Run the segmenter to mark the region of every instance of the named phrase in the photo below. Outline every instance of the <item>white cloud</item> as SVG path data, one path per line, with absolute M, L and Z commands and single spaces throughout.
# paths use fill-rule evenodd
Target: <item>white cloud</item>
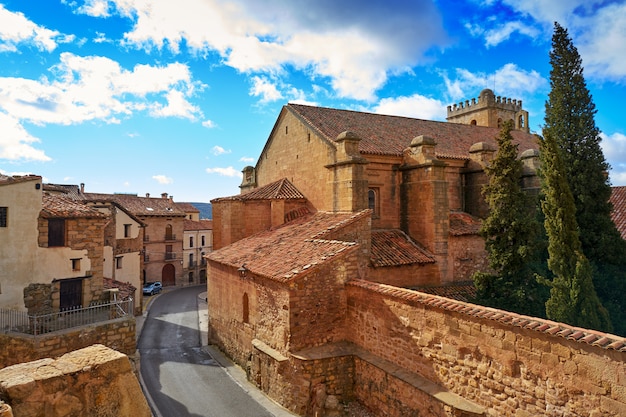
M 525 24 L 519 21 L 510 21 L 493 29 L 487 30 L 485 34 L 486 47 L 495 46 L 509 39 L 512 34 L 516 32 L 534 38 L 540 34 L 539 30 L 531 26 Z
M 603 133 L 600 135 L 602 139 L 601 146 L 605 157 L 607 161 L 611 166 L 610 177 L 612 185 L 626 185 L 626 135 L 617 132 L 610 135 Z
M 226 168 L 217 167 L 213 168 L 206 168 L 206 172 L 209 174 L 217 174 L 221 176 L 232 177 L 237 177 L 242 178 L 243 176 L 242 172 L 237 170 L 231 166 L 230 166 Z
M 181 0 L 175 2 L 146 2 L 142 0 L 112 0 L 113 9 L 133 22 L 134 26 L 124 35 L 125 43 L 145 50 L 166 48 L 177 54 L 183 44 L 193 52 L 202 55 L 217 51 L 225 64 L 246 73 L 282 74 L 286 68 L 295 68 L 314 79 L 321 77 L 329 82 L 338 96 L 362 99 L 373 99 L 375 91 L 386 82 L 388 73 L 398 73 L 423 62 L 425 52 L 434 46 L 443 46 L 447 41 L 441 18 L 435 4 L 431 0 L 371 2 L 367 4 L 357 0 L 332 1 L 322 0 L 309 3 L 304 7 L 297 3 L 278 0 L 259 2 L 255 0 Z M 268 100 L 277 97 L 277 92 L 258 90 L 258 95 Z
M 241 162 L 251 163 L 255 161 L 255 158 L 249 157 L 242 157 L 238 160 Z
M 510 63 L 505 65 L 492 74 L 480 73 L 473 73 L 465 69 L 460 68 L 456 70 L 455 78 L 450 78 L 447 73 L 442 74 L 447 88 L 447 93 L 452 100 L 467 99 L 470 92 L 474 92 L 486 88 L 490 88 L 498 95 L 516 98 L 533 94 L 543 89 L 548 87 L 549 83 L 535 70 L 527 71 L 520 68 L 514 64 Z
M 374 108 L 374 112 L 383 114 L 394 115 L 416 118 L 431 120 L 445 120 L 447 113 L 445 104 L 438 100 L 422 96 L 418 94 L 413 94 L 415 95 L 395 98 L 386 98 L 381 100 L 378 105 Z
M 217 145 L 212 148 L 212 153 L 216 156 L 217 156 L 225 154 L 230 154 L 231 152 L 231 150 L 225 150 L 225 149 Z
M 0 112 L 0 147 L 0 159 L 13 160 L 49 161 L 52 159 L 46 155 L 44 151 L 35 148 L 32 144 L 41 142 L 39 139 L 34 137 L 27 132 L 17 119 L 2 112 Z
M 38 49 L 50 52 L 57 47 L 57 41 L 64 41 L 68 39 L 58 32 L 35 24 L 29 20 L 21 13 L 15 13 L 8 10 L 0 3 L 0 52 L 12 51 L 14 52 L 18 50 L 18 46 L 25 45 L 32 45 Z
M 202 122 L 202 126 L 208 128 L 213 128 L 217 127 L 216 123 L 211 120 L 208 119 Z
M 173 179 L 164 175 L 155 175 L 151 177 L 155 180 L 160 184 L 169 184 L 173 183 Z
M 109 4 L 108 0 L 86 0 L 83 6 L 79 8 L 77 12 L 88 15 L 94 17 L 109 17 Z
M 271 83 L 267 78 L 256 76 L 251 79 L 253 85 L 252 86 L 249 93 L 252 96 L 261 98 L 261 102 L 265 103 L 279 100 L 283 98 L 282 94 L 279 92 L 275 84 Z

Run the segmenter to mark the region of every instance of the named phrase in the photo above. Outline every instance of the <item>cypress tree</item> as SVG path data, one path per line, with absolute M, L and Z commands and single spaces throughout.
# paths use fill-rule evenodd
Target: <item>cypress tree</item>
M 607 173 L 610 168 L 604 157 L 601 147 L 600 132 L 595 123 L 596 108 L 585 82 L 581 58 L 566 29 L 555 22 L 550 55 L 551 70 L 550 74 L 551 90 L 545 106 L 545 125 L 543 129 L 544 136 L 553 138 L 563 160 L 565 179 L 569 186 L 575 204 L 575 215 L 578 226 L 582 252 L 587 256 L 591 266 L 594 285 L 603 304 L 607 307 L 616 326 L 616 332 L 626 335 L 626 242 L 622 239 L 611 218 L 612 207 L 609 200 L 611 193 L 611 189 Z
M 595 291 L 592 280 L 591 265 L 583 253 L 580 242 L 573 195 L 568 184 L 560 150 L 554 138 L 548 133 L 540 143 L 540 148 L 542 189 L 544 196 L 541 205 L 545 218 L 544 224 L 548 238 L 548 266 L 554 277 L 550 280 L 538 276 L 540 281 L 550 285 L 550 297 L 546 303 L 546 313 L 548 318 L 573 325 L 610 332 L 612 328 L 608 313 L 602 305 Z
M 533 267 L 537 252 L 535 240 L 539 228 L 535 216 L 535 206 L 530 198 L 522 188 L 521 183 L 523 168 L 522 162 L 517 158 L 518 148 L 512 141 L 511 130 L 513 125 L 509 120 L 503 126 L 496 140 L 498 145 L 497 153 L 485 171 L 489 177 L 489 183 L 484 187 L 483 192 L 490 209 L 488 217 L 482 222 L 481 231 L 489 257 L 489 264 L 494 273 L 476 273 L 473 277 L 477 293 L 477 302 L 499 308 L 539 317 L 544 316 L 543 304 L 546 297 L 534 276 Z

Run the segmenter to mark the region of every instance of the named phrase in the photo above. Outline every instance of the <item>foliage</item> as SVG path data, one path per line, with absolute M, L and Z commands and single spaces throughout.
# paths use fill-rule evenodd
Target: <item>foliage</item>
M 498 150 L 494 159 L 485 170 L 489 177 L 489 182 L 482 190 L 490 209 L 489 216 L 482 222 L 481 231 L 489 257 L 489 264 L 494 273 L 476 273 L 473 278 L 477 292 L 477 302 L 523 314 L 544 317 L 543 302 L 547 298 L 538 282 L 534 278 L 534 268 L 538 245 L 536 243 L 538 228 L 531 199 L 521 187 L 523 169 L 522 162 L 517 158 L 518 146 L 513 144 L 511 134 L 512 122 L 505 123 L 497 138 Z
M 626 242 L 622 239 L 611 218 L 612 207 L 609 200 L 611 189 L 607 174 L 609 167 L 602 152 L 600 132 L 595 123 L 596 108 L 585 82 L 581 58 L 571 40 L 566 29 L 555 23 L 550 60 L 552 68 L 550 73 L 551 91 L 545 106 L 545 123 L 543 134 L 553 140 L 561 155 L 565 178 L 573 197 L 582 253 L 589 258 L 594 285 L 600 298 L 610 311 L 618 333 L 626 335 Z
M 555 140 L 548 131 L 540 146 L 542 189 L 545 197 L 541 204 L 545 219 L 545 227 L 548 238 L 548 267 L 555 277 L 551 280 L 540 277 L 540 281 L 550 285 L 550 297 L 546 303 L 546 313 L 548 318 L 573 325 L 607 331 L 612 329 L 608 313 L 597 296 L 593 285 L 590 264 L 582 251 L 575 214 L 574 198 L 567 182 L 560 150 Z

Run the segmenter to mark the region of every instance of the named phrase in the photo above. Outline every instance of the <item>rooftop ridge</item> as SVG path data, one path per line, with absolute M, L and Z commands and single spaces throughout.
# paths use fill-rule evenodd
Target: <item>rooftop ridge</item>
M 556 322 L 546 319 L 537 318 L 497 309 L 455 300 L 439 296 L 363 280 L 356 279 L 345 283 L 349 286 L 359 287 L 391 297 L 414 303 L 418 303 L 445 310 L 452 311 L 469 316 L 496 321 L 500 323 L 546 334 L 559 336 L 569 340 L 594 346 L 609 350 L 615 350 L 621 352 L 626 352 L 626 338 L 589 329 L 580 328 L 563 323 Z
M 343 227 L 358 220 L 363 217 L 371 213 L 373 211 L 370 209 L 366 209 L 360 211 L 353 214 L 349 217 L 345 219 L 339 221 L 328 227 L 324 230 L 320 231 L 312 236 L 311 239 L 321 239 L 321 236 L 324 236 L 329 233 L 335 230 Z M 323 213 L 336 214 L 331 212 L 323 212 L 318 211 L 317 213 Z

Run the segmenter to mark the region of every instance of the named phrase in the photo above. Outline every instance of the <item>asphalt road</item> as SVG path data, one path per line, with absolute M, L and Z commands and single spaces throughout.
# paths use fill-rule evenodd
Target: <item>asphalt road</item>
M 206 291 L 206 287 L 187 287 L 162 293 L 153 300 L 143 327 L 138 343 L 141 376 L 155 417 L 272 417 L 271 413 L 249 396 L 247 390 L 233 380 L 206 351 L 202 349 L 200 332 L 198 326 L 197 296 L 200 292 Z

